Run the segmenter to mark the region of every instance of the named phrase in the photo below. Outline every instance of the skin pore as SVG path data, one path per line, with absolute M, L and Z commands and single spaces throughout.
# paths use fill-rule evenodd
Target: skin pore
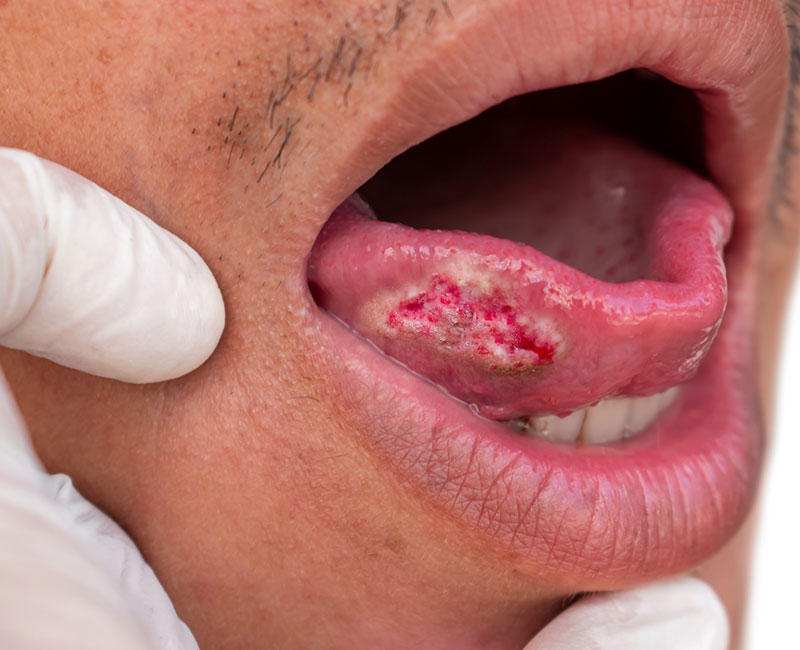
M 369 416 L 337 376 L 339 369 L 315 323 L 303 263 L 324 221 L 350 190 L 365 180 L 386 141 L 397 152 L 446 126 L 440 118 L 460 75 L 487 72 L 461 66 L 468 53 L 503 44 L 481 38 L 473 3 L 458 0 L 379 3 L 272 0 L 257 2 L 55 2 L 32 15 L 22 1 L 0 0 L 0 64 L 4 72 L 2 145 L 23 148 L 68 166 L 102 185 L 193 245 L 213 269 L 226 299 L 227 325 L 219 348 L 209 362 L 188 377 L 158 385 L 132 386 L 90 377 L 17 352 L 3 351 L 0 360 L 29 424 L 36 448 L 49 470 L 70 473 L 79 489 L 126 528 L 151 564 L 202 648 L 293 648 L 398 647 L 511 649 L 520 647 L 582 587 L 540 579 L 521 558 L 504 553 L 434 509 L 370 452 L 361 432 L 387 425 Z M 760 248 L 758 347 L 762 398 L 768 414 L 783 305 L 795 254 L 797 179 L 790 156 L 771 149 L 780 171 L 760 167 L 751 192 L 775 183 L 775 201 L 752 208 L 771 211 Z M 547 67 L 578 36 L 603 31 L 602 10 L 559 2 L 534 2 L 535 18 L 505 15 L 504 2 L 484 3 L 498 25 L 530 21 L 541 73 L 554 86 L 582 81 L 580 68 Z M 714 585 L 737 624 L 745 606 L 749 544 L 756 518 L 752 514 L 734 540 L 696 571 Z M 663 2 L 642 12 L 643 20 L 682 22 L 677 3 Z M 773 2 L 723 3 L 730 10 L 776 11 Z M 481 110 L 484 97 L 467 97 L 464 118 Z M 592 56 L 611 58 L 598 37 Z

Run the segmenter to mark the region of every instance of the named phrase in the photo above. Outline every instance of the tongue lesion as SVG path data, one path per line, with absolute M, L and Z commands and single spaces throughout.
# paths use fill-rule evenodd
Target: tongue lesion
M 653 395 L 692 377 L 713 342 L 725 309 L 727 289 L 722 250 L 731 232 L 732 214 L 726 201 L 711 184 L 673 163 L 610 138 L 579 139 L 565 139 L 561 160 L 580 160 L 582 174 L 576 181 L 574 164 L 560 169 L 558 190 L 564 193 L 563 205 L 529 202 L 529 192 L 515 206 L 516 214 L 558 221 L 559 246 L 571 244 L 571 260 L 555 259 L 526 237 L 524 244 L 495 236 L 452 230 L 427 230 L 376 220 L 368 206 L 355 195 L 338 207 L 320 234 L 309 259 L 309 279 L 317 303 L 390 356 L 489 417 L 503 419 L 542 413 L 558 413 L 583 408 L 607 397 Z M 636 213 L 634 237 L 620 235 L 613 251 L 632 261 L 612 283 L 606 273 L 590 276 L 584 263 L 603 234 L 591 224 L 616 223 L 611 217 Z M 595 196 L 608 196 L 606 178 L 623 178 L 631 190 L 618 200 L 636 202 L 612 210 Z M 497 202 L 481 208 L 486 220 L 492 220 Z M 556 179 L 537 190 L 552 197 Z M 582 193 L 575 189 L 581 183 L 594 189 Z
M 398 342 L 410 338 L 410 343 L 423 342 L 425 348 L 434 347 L 443 355 L 450 355 L 460 360 L 471 359 L 473 364 L 483 366 L 489 372 L 507 374 L 531 374 L 540 367 L 554 364 L 558 348 L 558 336 L 552 329 L 536 323 L 518 309 L 500 289 L 494 288 L 487 293 L 482 287 L 472 284 L 460 284 L 456 279 L 440 273 L 434 273 L 426 289 L 412 291 L 412 296 L 401 301 L 386 314 L 384 331 L 386 338 Z

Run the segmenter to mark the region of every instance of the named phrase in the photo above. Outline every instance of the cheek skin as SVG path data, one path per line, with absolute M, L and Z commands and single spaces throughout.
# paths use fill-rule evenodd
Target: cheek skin
M 795 98 L 787 112 L 787 132 L 786 153 L 779 158 L 778 180 L 770 214 L 766 216 L 759 249 L 760 274 L 758 280 L 759 317 L 756 343 L 759 360 L 759 382 L 763 413 L 767 423 L 767 431 L 771 430 L 775 390 L 776 368 L 784 335 L 794 335 L 784 330 L 786 299 L 794 279 L 800 233 L 800 215 L 796 207 L 800 198 L 800 168 L 795 154 L 788 152 L 797 148 L 796 128 L 791 127 L 798 119 L 797 110 L 793 109 L 798 99 L 796 86 L 792 91 Z M 748 606 L 749 570 L 754 539 L 758 529 L 760 508 L 755 507 L 740 531 L 723 550 L 697 570 L 696 574 L 711 583 L 724 602 L 733 623 L 732 650 L 738 650 L 742 641 L 741 622 L 745 620 Z M 800 62 L 796 60 L 791 64 L 797 66 Z
M 798 234 L 798 214 L 785 203 L 776 207 L 776 218 L 766 227 L 761 248 L 760 307 L 757 341 L 760 364 L 759 382 L 763 411 L 770 431 L 772 421 L 776 364 L 780 354 L 787 293 L 792 283 L 797 255 Z M 710 583 L 723 600 L 733 625 L 731 650 L 738 650 L 742 641 L 742 622 L 746 620 L 748 605 L 749 574 L 754 539 L 759 525 L 760 509 L 757 505 L 751 512 L 742 528 L 723 550 L 694 572 Z M 800 199 L 800 174 L 791 171 L 789 177 L 792 201 Z
M 313 317 L 301 264 L 332 198 L 312 195 L 320 173 L 360 139 L 359 120 L 390 85 L 393 72 L 451 21 L 447 3 L 434 2 L 405 16 L 352 2 L 300 10 L 289 0 L 264 3 L 255 14 L 242 5 L 229 6 L 222 17 L 211 4 L 183 1 L 163 19 L 161 35 L 152 12 L 105 8 L 99 19 L 108 29 L 93 31 L 67 14 L 83 9 L 95 21 L 99 8 L 78 2 L 62 8 L 60 40 L 39 44 L 36 21 L 18 6 L 0 7 L 10 31 L 0 56 L 14 72 L 4 100 L 10 106 L 31 106 L 31 112 L 9 111 L 4 144 L 29 148 L 92 177 L 189 241 L 211 265 L 227 299 L 228 325 L 219 349 L 206 366 L 184 379 L 156 386 L 129 386 L 91 378 L 18 353 L 2 352 L 0 358 L 28 420 L 38 450 L 49 470 L 70 472 L 81 490 L 120 521 L 142 548 L 203 648 L 259 647 L 266 637 L 278 647 L 387 647 L 399 641 L 422 646 L 498 648 L 520 647 L 561 605 L 563 596 L 517 570 L 512 559 L 494 556 L 404 488 L 360 445 L 358 432 L 382 423 L 368 422 L 350 395 L 335 393 L 308 326 Z M 788 231 L 769 231 L 764 241 L 764 302 L 760 344 L 764 360 L 762 383 L 770 397 L 775 339 L 796 244 L 795 214 L 780 208 Z M 720 555 L 699 570 L 721 593 L 734 619 L 741 616 L 747 575 L 729 567 L 745 567 L 754 518 Z M 158 54 L 160 77 L 154 77 L 149 43 Z M 800 200 L 800 183 L 791 175 L 792 195 Z M 430 33 L 421 30 L 436 8 Z
M 427 511 L 395 485 L 353 441 L 352 431 L 368 426 L 344 399 L 327 404 L 322 382 L 295 385 L 278 398 L 266 400 L 274 385 L 239 378 L 254 371 L 240 355 L 229 364 L 226 347 L 210 364 L 188 378 L 162 386 L 137 389 L 100 381 L 13 353 L 2 357 L 35 433 L 37 447 L 48 467 L 73 473 L 80 489 L 130 530 L 203 647 L 239 647 L 267 637 L 281 647 L 403 647 L 401 639 L 421 645 L 436 636 L 449 647 L 519 648 L 557 608 L 561 600 L 537 588 L 503 561 L 487 557 L 452 525 Z M 86 411 L 79 417 L 74 411 L 59 422 L 40 389 L 41 383 L 71 387 L 71 405 Z M 99 394 L 116 406 L 113 414 L 89 397 Z M 371 619 L 376 629 L 365 637 L 364 620 Z M 206 391 L 208 383 L 219 383 L 220 390 Z M 150 414 L 145 427 L 140 413 Z
M 280 86 L 286 52 L 304 47 L 293 30 L 272 29 L 266 50 L 254 24 L 284 25 L 291 6 L 271 2 L 260 19 L 233 11 L 223 20 L 203 17 L 208 5 L 186 5 L 186 15 L 158 39 L 165 77 L 153 80 L 148 63 L 75 26 L 64 15 L 64 39 L 97 51 L 108 48 L 120 77 L 107 82 L 102 102 L 70 105 L 73 129 L 36 129 L 22 121 L 7 128 L 14 145 L 25 146 L 93 178 L 193 244 L 211 265 L 225 296 L 228 322 L 220 347 L 207 365 L 184 379 L 157 386 L 127 386 L 95 379 L 14 352 L 0 357 L 30 425 L 35 444 L 49 470 L 69 472 L 81 491 L 126 527 L 153 567 L 203 648 L 259 647 L 265 637 L 280 648 L 430 646 L 497 649 L 522 646 L 562 604 L 562 596 L 517 571 L 505 558 L 486 557 L 485 549 L 404 489 L 359 445 L 358 432 L 374 426 L 348 396 L 335 394 L 306 329 L 312 314 L 301 264 L 325 215 L 305 190 L 318 184 L 312 170 L 342 155 L 329 141 L 350 138 L 357 126 L 339 124 L 341 86 L 319 83 L 313 102 L 281 103 L 270 131 L 268 115 L 256 111 L 264 87 Z M 109 78 L 104 64 L 75 49 L 58 53 L 60 43 L 33 47 L 33 31 L 20 30 L 21 44 L 8 40 L 8 57 L 26 50 L 83 72 L 82 78 Z M 274 160 L 280 138 L 270 139 L 285 118 L 295 119 L 304 114 L 292 134 L 304 143 L 290 155 L 282 177 L 271 167 L 258 183 L 266 160 Z M 42 124 L 60 124 L 59 107 L 36 99 L 38 85 L 21 78 L 13 104 L 37 106 Z M 302 21 L 321 50 L 337 40 L 323 28 L 325 18 L 314 10 Z M 142 16 L 132 15 L 126 28 L 146 40 L 153 26 Z M 240 60 L 230 45 L 261 54 L 262 60 Z M 253 165 L 243 147 L 266 146 Z M 47 86 L 56 90 L 61 76 L 52 75 Z M 139 53 L 143 43 L 130 42 L 128 52 Z M 93 143 L 91 155 L 85 149 L 88 132 Z M 60 93 L 72 97 L 68 84 Z

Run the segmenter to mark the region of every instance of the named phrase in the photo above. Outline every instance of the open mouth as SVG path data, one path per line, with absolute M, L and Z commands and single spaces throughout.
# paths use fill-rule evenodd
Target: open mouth
M 755 389 L 752 333 L 754 298 L 748 287 L 756 222 L 744 209 L 734 225 L 734 170 L 721 175 L 725 147 L 715 144 L 726 129 L 723 109 L 715 118 L 694 92 L 645 70 L 634 69 L 596 82 L 548 90 L 535 90 L 502 100 L 466 122 L 443 130 L 392 160 L 336 209 L 318 238 L 309 261 L 308 282 L 317 305 L 336 319 L 323 319 L 362 402 L 378 421 L 370 440 L 403 478 L 448 512 L 532 562 L 538 574 L 586 588 L 603 588 L 689 569 L 731 537 L 752 503 L 761 460 L 762 436 Z
M 581 116 L 580 107 L 657 94 L 696 109 L 671 83 L 628 73 L 628 87 L 605 93 L 606 81 L 571 90 L 566 106 L 559 90 L 516 98 L 425 142 L 391 162 L 360 190 L 386 219 L 412 226 L 376 222 L 368 205 L 354 197 L 338 208 L 319 238 L 310 267 L 310 282 L 320 304 L 386 353 L 486 417 L 508 421 L 516 430 L 568 441 L 608 442 L 643 430 L 675 394 L 674 387 L 693 376 L 717 332 L 724 311 L 727 291 L 722 254 L 733 219 L 725 200 L 709 183 L 664 157 L 611 132 L 610 125 L 592 125 L 604 111 Z M 691 148 L 676 133 L 671 143 L 680 156 L 692 157 Z M 642 118 L 633 113 L 623 123 L 631 132 Z M 641 111 L 641 100 L 620 112 Z M 676 129 L 667 120 L 656 129 Z M 672 111 L 685 119 L 692 111 Z

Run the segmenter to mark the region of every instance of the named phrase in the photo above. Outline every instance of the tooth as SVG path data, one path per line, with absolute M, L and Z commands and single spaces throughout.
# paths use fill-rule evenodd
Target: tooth
M 625 427 L 631 400 L 626 398 L 601 400 L 597 405 L 587 409 L 586 417 L 583 424 L 581 435 L 581 440 L 586 444 L 600 444 L 621 439 Z
M 573 412 L 563 418 L 556 415 L 546 414 L 522 418 L 509 423 L 516 428 L 532 435 L 558 441 L 579 442 L 586 444 L 601 444 L 625 439 L 644 430 L 675 402 L 680 390 L 680 386 L 674 386 L 660 393 L 645 397 L 616 398 L 601 400 L 595 406 Z
M 562 418 L 557 415 L 534 416 L 530 418 L 528 426 L 529 430 L 536 435 L 550 439 L 568 442 L 574 442 L 578 439 L 584 420 L 586 409 L 579 409 Z
M 631 399 L 631 406 L 626 426 L 626 434 L 631 435 L 640 432 L 646 428 L 663 412 L 675 401 L 679 390 L 679 386 L 673 386 L 665 391 L 646 397 L 640 397 Z
M 646 397 L 638 397 L 631 400 L 630 410 L 625 428 L 630 434 L 638 433 L 650 425 L 657 417 L 661 409 L 661 393 Z
M 677 397 L 679 390 L 679 386 L 673 386 L 660 394 L 661 396 L 661 400 L 659 409 L 659 413 L 664 412 L 667 408 L 673 404 Z

